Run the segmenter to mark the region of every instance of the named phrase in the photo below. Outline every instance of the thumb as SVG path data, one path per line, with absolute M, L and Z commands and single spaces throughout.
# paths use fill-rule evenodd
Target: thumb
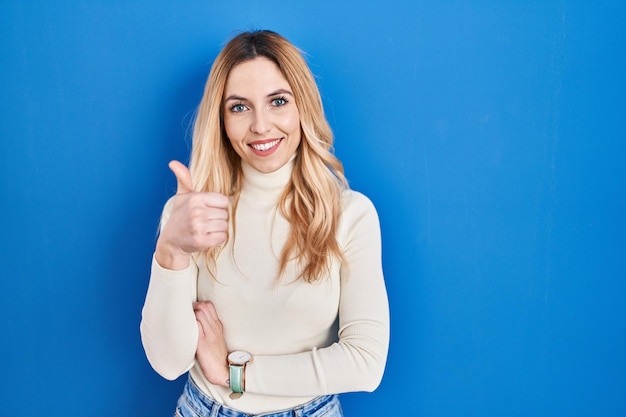
M 190 172 L 188 168 L 183 164 L 178 161 L 174 160 L 169 163 L 169 169 L 173 172 L 177 179 L 177 194 L 181 194 L 188 193 L 193 191 L 192 186 L 192 181 Z

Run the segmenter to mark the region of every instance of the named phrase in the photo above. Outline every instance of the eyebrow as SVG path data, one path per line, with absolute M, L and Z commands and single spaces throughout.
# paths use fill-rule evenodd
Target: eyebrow
M 284 89 L 279 89 L 267 95 L 266 97 L 271 97 L 282 94 L 287 94 L 293 97 L 293 93 L 291 91 Z M 231 101 L 231 100 L 242 101 L 246 101 L 248 100 L 244 97 L 236 95 L 231 95 L 224 99 L 224 102 Z

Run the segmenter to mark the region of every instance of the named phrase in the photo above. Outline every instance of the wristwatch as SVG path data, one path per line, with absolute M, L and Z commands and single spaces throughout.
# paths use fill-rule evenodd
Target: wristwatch
M 252 357 L 251 354 L 245 351 L 232 351 L 227 358 L 230 372 L 229 377 L 229 384 L 232 392 L 229 396 L 234 399 L 239 398 L 244 393 L 245 389 L 244 371 L 247 363 L 251 361 Z

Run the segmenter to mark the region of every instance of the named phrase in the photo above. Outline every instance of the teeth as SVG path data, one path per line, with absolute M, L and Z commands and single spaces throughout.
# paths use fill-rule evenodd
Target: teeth
M 263 144 L 253 144 L 251 145 L 255 150 L 260 151 L 266 151 L 270 149 L 276 145 L 281 140 L 279 139 Z

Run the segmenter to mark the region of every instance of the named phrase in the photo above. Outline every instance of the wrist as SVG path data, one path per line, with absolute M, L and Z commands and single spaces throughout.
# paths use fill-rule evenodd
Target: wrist
M 230 388 L 230 372 L 228 364 L 224 369 L 223 376 L 221 379 L 222 382 L 219 385 L 226 388 Z
M 187 268 L 190 263 L 190 254 L 176 249 L 172 246 L 159 240 L 157 243 L 155 251 L 155 258 L 157 262 L 162 268 L 172 270 L 182 270 Z
M 252 359 L 252 357 L 248 352 L 242 351 L 235 351 L 228 354 L 229 374 L 229 386 L 232 392 L 230 397 L 233 399 L 238 398 L 245 392 L 246 388 L 245 370 L 247 366 Z

